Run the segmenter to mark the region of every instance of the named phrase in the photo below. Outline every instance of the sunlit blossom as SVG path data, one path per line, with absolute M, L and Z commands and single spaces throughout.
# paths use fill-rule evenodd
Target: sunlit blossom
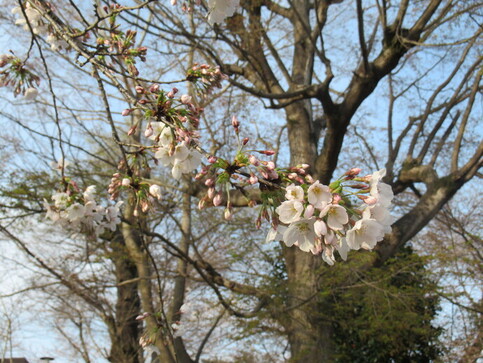
M 318 181 L 315 181 L 308 189 L 307 193 L 308 195 L 308 201 L 316 208 L 322 209 L 329 203 L 332 201 L 332 195 L 328 186 L 322 184 Z
M 315 218 L 310 219 L 303 219 L 290 224 L 283 234 L 283 240 L 285 244 L 290 247 L 296 243 L 300 249 L 305 252 L 309 252 L 315 245 L 315 241 L 316 237 L 314 229 Z

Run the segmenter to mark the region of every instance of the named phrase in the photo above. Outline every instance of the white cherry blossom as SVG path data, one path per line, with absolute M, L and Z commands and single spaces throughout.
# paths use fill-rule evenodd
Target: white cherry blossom
M 390 233 L 392 230 L 391 226 L 394 221 L 394 217 L 391 215 L 389 210 L 378 203 L 378 204 L 371 206 L 365 208 L 363 212 L 363 218 L 370 219 L 370 218 L 374 219 L 383 226 L 383 230 L 385 234 Z
M 328 186 L 321 184 L 317 179 L 308 189 L 308 200 L 315 208 L 322 209 L 329 203 L 332 201 L 332 195 Z
M 381 182 L 382 178 L 386 175 L 386 169 L 382 169 L 373 173 L 371 177 L 370 184 L 370 195 L 376 198 L 379 204 L 384 207 L 388 207 L 391 203 L 394 196 L 392 189 L 388 184 Z
M 26 89 L 24 93 L 24 99 L 27 100 L 33 100 L 37 97 L 39 93 L 37 89 L 32 87 L 30 87 Z
M 80 204 L 81 203 L 75 203 L 66 209 L 67 215 L 68 220 L 73 223 L 78 223 L 84 218 L 85 214 L 85 206 Z
M 320 217 L 327 215 L 327 224 L 331 229 L 336 230 L 342 230 L 344 225 L 348 223 L 349 220 L 347 212 L 345 208 L 339 205 L 335 204 L 330 204 L 325 207 L 320 213 Z
M 167 166 L 169 166 L 174 160 L 174 159 L 173 155 L 170 155 L 169 149 L 162 147 L 157 150 L 154 156 L 154 157 L 160 161 L 162 165 Z
M 272 226 L 269 231 L 266 237 L 266 242 L 269 242 L 277 240 L 281 240 L 283 239 L 283 235 L 287 228 L 288 227 L 281 225 L 279 225 L 275 228 Z
M 383 226 L 375 220 L 373 219 L 362 218 L 356 222 L 353 228 L 347 231 L 346 238 L 348 245 L 351 249 L 358 250 L 361 248 L 366 249 L 373 249 L 377 243 L 383 239 L 384 235 Z
M 304 193 L 305 195 L 303 188 L 292 183 L 290 185 L 286 187 L 286 191 L 285 198 L 288 200 L 297 200 L 302 202 L 304 199 Z
M 276 208 L 276 211 L 279 217 L 279 219 L 282 223 L 289 224 L 295 222 L 299 220 L 302 214 L 304 209 L 303 205 L 300 201 L 292 200 L 284 201 L 281 205 Z
M 60 193 L 56 193 L 52 196 L 52 200 L 54 200 L 54 203 L 55 207 L 60 208 L 64 208 L 66 207 L 69 200 L 69 197 L 67 193 L 61 192 Z
M 295 244 L 304 252 L 308 252 L 315 247 L 315 241 L 316 237 L 314 229 L 315 217 L 310 219 L 303 219 L 290 224 L 283 234 L 283 240 L 286 245 L 290 247 Z
M 87 201 L 85 202 L 94 201 L 94 197 L 96 193 L 96 186 L 94 185 L 92 185 L 87 187 L 83 194 L 84 200 Z
M 222 23 L 226 17 L 230 17 L 234 14 L 236 9 L 239 5 L 239 0 L 209 0 L 208 5 L 210 12 L 208 18 L 208 22 L 213 25 L 215 23 Z
M 159 200 L 161 200 L 162 196 L 162 190 L 160 186 L 155 184 L 152 184 L 149 189 L 149 192 L 151 195 Z

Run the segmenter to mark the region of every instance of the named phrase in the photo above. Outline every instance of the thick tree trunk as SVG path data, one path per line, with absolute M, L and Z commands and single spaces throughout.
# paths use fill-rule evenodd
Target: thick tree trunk
M 142 362 L 142 353 L 139 344 L 140 332 L 140 323 L 134 318 L 141 313 L 141 307 L 137 289 L 139 285 L 135 282 L 125 283 L 138 277 L 135 264 L 130 259 L 126 258 L 127 253 L 123 238 L 120 232 L 116 232 L 113 241 L 111 242 L 112 254 L 111 259 L 115 265 L 116 283 L 118 284 L 117 291 L 117 298 L 115 315 L 116 317 L 114 335 L 111 334 L 111 344 L 110 361 L 118 363 L 135 363 Z
M 304 363 L 330 362 L 333 360 L 334 348 L 332 337 L 332 327 L 331 322 L 323 320 L 322 316 L 328 316 L 326 311 L 321 315 L 322 310 L 329 307 L 322 303 L 318 278 L 322 262 L 321 258 L 293 247 L 289 248 L 284 246 L 284 258 L 287 271 L 289 296 L 285 308 L 287 312 L 280 317 L 280 321 L 287 331 L 292 357 L 290 361 Z M 306 163 L 313 165 L 316 158 L 316 138 L 312 129 L 311 111 L 307 109 L 307 103 L 298 102 L 286 108 L 290 149 L 292 158 L 291 165 Z

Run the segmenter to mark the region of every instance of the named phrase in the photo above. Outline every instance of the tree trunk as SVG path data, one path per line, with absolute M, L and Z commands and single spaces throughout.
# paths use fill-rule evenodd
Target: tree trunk
M 130 259 L 126 258 L 127 252 L 122 235 L 117 230 L 111 243 L 112 253 L 111 258 L 115 266 L 116 282 L 118 284 L 117 291 L 117 298 L 115 316 L 116 316 L 115 329 L 115 335 L 111 337 L 111 344 L 110 361 L 122 363 L 135 363 L 142 362 L 142 353 L 139 345 L 140 331 L 140 323 L 135 319 L 141 312 L 141 307 L 137 289 L 139 285 L 135 282 L 125 283 L 127 281 L 137 278 L 137 272 L 135 264 Z
M 318 279 L 322 262 L 321 258 L 293 247 L 289 248 L 284 246 L 283 250 L 288 279 L 288 297 L 285 308 L 287 312 L 278 318 L 287 331 L 292 357 L 290 361 L 304 363 L 330 362 L 333 360 L 334 348 L 332 338 L 332 324 L 328 321 L 324 321 L 320 312 L 328 307 L 321 300 Z M 313 123 L 308 103 L 302 102 L 297 102 L 286 108 L 290 149 L 292 158 L 289 164 L 294 165 L 305 163 L 313 165 L 316 158 L 316 141 L 312 127 Z M 324 316 L 330 315 L 324 311 Z

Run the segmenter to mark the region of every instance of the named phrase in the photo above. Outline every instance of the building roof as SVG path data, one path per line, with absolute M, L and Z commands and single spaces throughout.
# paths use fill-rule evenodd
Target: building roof
M 30 363 L 24 358 L 3 358 L 5 359 L 1 359 L 0 363 Z

